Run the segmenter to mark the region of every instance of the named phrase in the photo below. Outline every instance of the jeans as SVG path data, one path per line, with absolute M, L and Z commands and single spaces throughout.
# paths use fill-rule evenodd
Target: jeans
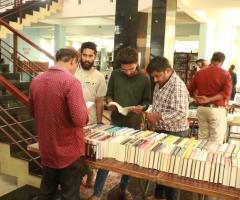
M 180 190 L 165 186 L 158 184 L 156 184 L 156 186 L 154 196 L 157 198 L 169 200 L 178 200 L 180 197 Z M 187 130 L 185 131 L 174 132 L 162 130 L 155 131 L 159 133 L 164 133 L 173 135 L 183 137 L 188 137 L 188 132 Z
M 99 169 L 97 173 L 97 174 L 94 186 L 94 195 L 100 197 L 102 194 L 105 182 L 109 172 L 110 171 Z M 121 190 L 125 190 L 127 188 L 129 181 L 130 177 L 126 175 L 122 175 L 120 183 L 120 188 Z

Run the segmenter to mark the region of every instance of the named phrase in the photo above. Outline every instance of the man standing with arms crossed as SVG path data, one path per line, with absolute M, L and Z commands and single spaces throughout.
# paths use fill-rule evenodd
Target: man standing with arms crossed
M 219 143 L 223 143 L 225 136 L 227 128 L 227 114 L 225 109 L 227 102 L 230 98 L 232 89 L 232 83 L 230 74 L 222 68 L 223 63 L 225 59 L 225 55 L 221 52 L 215 52 L 211 59 L 211 64 L 207 67 L 197 72 L 189 84 L 188 89 L 190 94 L 196 101 L 198 103 L 197 114 L 199 126 L 199 132 L 198 139 L 207 139 L 211 141 Z
M 39 200 L 52 200 L 55 196 L 59 184 L 61 187 L 61 200 L 80 200 L 79 193 L 80 181 L 82 177 L 83 157 L 85 154 L 85 150 L 83 128 L 87 123 L 88 121 L 87 109 L 83 98 L 81 84 L 73 75 L 74 74 L 79 62 L 78 52 L 74 49 L 69 47 L 60 49 L 56 54 L 56 64 L 47 71 L 33 79 L 30 86 L 30 109 L 36 121 L 36 125 L 39 142 L 39 145 L 41 160 L 43 167 L 43 175 L 40 188 Z

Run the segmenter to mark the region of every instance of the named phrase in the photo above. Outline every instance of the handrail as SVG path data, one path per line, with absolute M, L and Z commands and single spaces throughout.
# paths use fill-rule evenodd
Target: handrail
M 28 97 L 15 86 L 13 84 L 0 74 L 0 84 L 2 85 L 15 96 L 25 105 L 29 105 L 29 101 Z
M 44 69 L 39 66 L 35 64 L 31 61 L 25 56 L 23 54 L 16 50 L 16 53 L 25 59 L 30 63 L 31 63 L 31 65 L 36 67 L 39 71 L 46 71 Z M 3 42 L 4 44 L 12 49 L 15 49 L 13 47 L 3 40 L 1 40 L 2 44 Z M 0 44 L 0 47 L 4 49 L 4 50 L 10 54 L 12 53 L 4 47 L 2 47 L 4 46 Z M 27 68 L 32 69 L 30 67 Z M 32 72 L 34 72 L 33 69 Z
M 25 132 L 32 138 L 36 141 L 37 141 L 36 138 L 36 136 L 35 136 L 23 126 L 9 113 L 1 106 L 0 105 L 0 110 L 10 118 L 17 126 Z M 20 133 L 15 133 L 22 139 L 25 139 L 20 135 L 18 134 Z M 4 120 L 0 119 L 5 123 L 5 120 L 3 119 Z M 6 125 L 9 126 L 9 124 Z M 12 129 L 11 126 L 10 129 Z
M 28 157 L 32 159 L 32 160 L 38 167 L 42 168 L 41 164 L 35 159 L 34 159 L 32 155 L 19 144 L 11 135 L 0 126 L 0 130 L 9 138 L 15 143 L 13 144 L 16 144 Z
M 20 38 L 26 42 L 31 46 L 38 50 L 39 51 L 44 54 L 49 58 L 54 61 L 55 60 L 54 56 L 53 56 L 49 53 L 34 43 L 26 37 L 20 33 L 18 32 L 8 24 L 4 21 L 1 18 L 0 21 L 0 25 L 2 25 L 15 34 Z
M 17 67 L 21 69 L 22 71 L 26 73 L 32 78 L 34 78 L 34 76 L 24 69 L 18 64 L 17 63 Z M 2 52 L 1 53 L 2 57 L 3 56 L 8 60 L 13 63 L 12 59 L 11 59 L 8 57 Z M 28 65 L 24 64 L 23 63 L 24 67 L 25 67 L 31 70 L 32 70 Z
M 23 7 L 23 5 L 21 1 L 19 4 L 14 3 L 16 4 L 14 4 L 14 9 L 9 11 L 9 13 L 5 15 L 4 15 L 0 18 L 3 19 L 7 17 L 13 15 L 11 14 L 22 12 L 22 10 L 26 10 L 28 8 L 32 7 L 34 5 L 40 3 L 37 1 L 35 2 L 34 2 L 31 4 L 27 6 Z M 20 19 L 22 19 L 21 17 L 23 16 L 20 16 Z M 15 9 L 18 8 L 17 10 Z
M 14 5 L 14 2 L 13 2 L 9 0 L 5 0 L 1 1 L 0 9 L 1 8 L 2 9 L 8 6 L 13 5 Z

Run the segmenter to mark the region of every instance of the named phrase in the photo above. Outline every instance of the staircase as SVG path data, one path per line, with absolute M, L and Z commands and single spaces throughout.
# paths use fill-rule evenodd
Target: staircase
M 22 186 L 26 184 L 32 185 L 38 187 L 40 182 L 41 170 L 41 166 L 39 166 L 40 161 L 40 157 L 37 153 L 28 152 L 31 156 L 31 157 L 23 151 L 27 149 L 27 144 L 35 143 L 37 140 L 34 121 L 30 114 L 28 107 L 21 102 L 20 102 L 18 98 L 5 89 L 1 84 L 0 86 L 1 90 L 0 95 L 0 105 L 5 111 L 5 112 L 0 108 L 0 157 L 1 173 L 11 175 L 17 177 L 17 182 L 18 186 Z M 13 73 L 9 73 L 9 69 L 8 69 L 6 64 L 0 64 L 0 72 L 3 77 L 8 78 L 9 81 L 13 82 L 15 86 L 25 93 L 28 93 L 29 82 L 20 83 L 20 72 L 15 74 Z M 7 136 L 5 132 L 7 132 L 11 137 Z M 4 119 L 8 125 L 3 122 Z M 12 118 L 16 120 L 14 122 Z M 23 128 L 19 127 L 22 126 Z
M 63 1 L 61 0 L 48 0 L 44 1 L 36 0 L 27 1 L 24 3 L 20 0 L 18 1 L 23 3 L 21 3 L 14 6 L 14 3 L 10 4 L 11 5 L 9 9 L 2 13 L 0 13 L 0 19 L 4 20 L 6 22 L 13 28 L 17 30 L 22 30 L 24 26 L 29 26 L 33 23 L 37 23 L 39 19 L 42 19 L 55 13 L 62 8 Z M 3 26 L 0 26 L 0 38 L 6 38 L 7 34 L 11 34 L 13 33 Z M 3 10 L 4 6 L 0 6 L 0 11 L 1 10 Z M 7 9 L 10 5 L 9 4 L 6 5 Z
M 0 17 L 0 85 L 0 172 L 7 175 L 15 176 L 17 179 L 17 186 L 25 188 L 25 185 L 30 185 L 38 188 L 40 184 L 40 178 L 42 174 L 39 154 L 27 151 L 27 145 L 37 142 L 37 139 L 34 120 L 31 115 L 28 108 L 28 96 L 30 81 L 34 77 L 48 68 L 47 62 L 39 62 L 30 60 L 19 51 L 18 46 L 18 40 L 19 38 L 38 53 L 42 53 L 49 59 L 54 61 L 54 57 L 31 41 L 23 35 L 20 34 L 16 29 L 22 29 L 24 26 L 29 25 L 44 16 L 48 16 L 60 8 L 60 0 L 51 0 L 45 1 L 35 0 L 33 1 L 27 1 L 23 4 L 6 11 L 5 15 L 1 12 Z M 13 44 L 9 44 L 2 36 L 6 37 L 6 33 L 13 37 Z M 21 7 L 25 9 L 22 9 L 21 17 L 17 16 L 18 12 Z

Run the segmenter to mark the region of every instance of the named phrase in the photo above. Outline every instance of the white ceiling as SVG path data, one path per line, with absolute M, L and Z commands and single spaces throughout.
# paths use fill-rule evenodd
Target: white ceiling
M 86 16 L 78 17 L 81 15 L 81 11 L 76 12 L 78 16 L 71 16 L 68 12 L 66 17 L 62 14 L 67 12 L 64 8 L 61 14 L 61 12 L 53 16 L 43 20 L 41 22 L 34 25 L 37 28 L 42 28 L 47 25 L 46 29 L 41 32 L 46 36 L 53 33 L 51 26 L 56 24 L 60 24 L 66 27 L 66 34 L 70 37 L 75 38 L 81 40 L 81 36 L 87 35 L 88 36 L 109 38 L 114 36 L 114 29 L 115 17 L 112 15 L 106 15 L 109 14 L 114 13 L 114 6 L 116 0 L 109 4 L 109 0 L 82 0 L 82 5 L 77 5 L 81 7 L 87 8 L 87 2 L 93 6 L 96 1 L 98 2 L 98 5 L 94 8 L 95 12 L 99 6 L 99 10 L 101 5 L 100 1 L 104 1 L 104 4 L 108 3 L 110 7 L 106 9 L 105 15 L 97 16 L 91 16 L 93 17 Z M 191 25 L 196 28 L 197 24 L 203 22 L 207 22 L 213 20 L 236 20 L 236 23 L 240 23 L 240 0 L 178 0 L 176 20 L 176 33 L 181 32 L 181 37 L 183 34 L 183 30 L 178 31 L 178 27 L 188 27 L 189 30 Z M 151 13 L 151 4 L 152 0 L 139 0 L 139 11 Z M 65 0 L 65 6 L 67 6 L 69 12 L 71 9 L 70 2 L 78 2 L 75 0 Z M 190 31 L 189 34 L 186 30 L 186 35 L 194 33 Z M 91 13 L 91 12 L 88 6 L 88 12 L 84 13 Z M 74 12 L 70 12 L 73 15 Z M 108 7 L 104 5 L 102 6 Z

